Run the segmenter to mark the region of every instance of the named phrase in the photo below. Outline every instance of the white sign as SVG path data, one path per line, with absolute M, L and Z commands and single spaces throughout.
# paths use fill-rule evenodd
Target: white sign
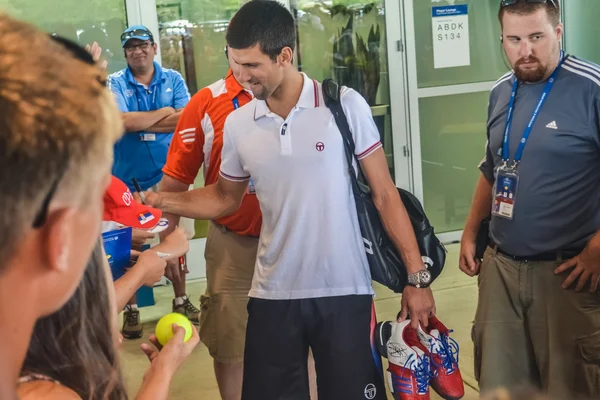
M 434 67 L 436 69 L 470 65 L 470 47 L 468 17 L 468 5 L 463 5 L 432 7 L 432 27 L 433 35 Z

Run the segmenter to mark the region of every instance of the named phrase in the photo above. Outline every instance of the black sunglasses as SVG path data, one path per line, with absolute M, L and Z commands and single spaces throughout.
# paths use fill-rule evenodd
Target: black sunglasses
M 540 4 L 545 3 L 550 3 L 554 8 L 558 8 L 557 5 L 554 0 L 525 0 L 525 2 L 530 3 L 536 3 Z M 521 0 L 502 0 L 501 3 L 501 7 L 505 7 L 513 5 L 519 2 Z
M 41 206 L 32 223 L 33 228 L 37 229 L 42 227 L 46 221 L 48 213 L 48 209 L 51 201 L 63 176 L 65 171 L 63 169 L 52 184 L 49 191 L 42 202 Z M 90 65 L 94 65 L 96 64 L 91 54 L 78 44 L 70 40 L 55 34 L 49 35 L 55 42 L 59 43 L 69 50 L 76 59 Z

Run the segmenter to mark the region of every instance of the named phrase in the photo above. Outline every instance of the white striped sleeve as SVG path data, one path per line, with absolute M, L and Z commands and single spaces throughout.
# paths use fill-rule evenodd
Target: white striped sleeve
M 235 142 L 235 135 L 229 128 L 229 116 L 225 123 L 223 131 L 223 146 L 221 159 L 220 175 L 225 179 L 236 182 L 243 182 L 249 180 L 250 177 L 243 167 Z
M 366 158 L 377 150 L 382 147 L 379 131 L 372 117 L 371 109 L 363 97 L 355 90 L 344 87 L 342 90 L 341 101 L 355 144 L 355 154 L 359 160 Z

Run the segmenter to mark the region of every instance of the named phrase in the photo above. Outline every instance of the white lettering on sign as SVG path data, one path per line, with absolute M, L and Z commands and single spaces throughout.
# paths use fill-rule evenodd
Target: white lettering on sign
M 453 6 L 432 7 L 432 26 L 434 58 L 434 69 L 464 66 L 470 65 L 470 47 L 468 17 L 468 5 L 457 5 Z

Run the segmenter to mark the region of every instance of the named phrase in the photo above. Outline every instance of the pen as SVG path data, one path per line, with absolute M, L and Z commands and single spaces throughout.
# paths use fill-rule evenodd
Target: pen
M 132 178 L 132 181 L 136 189 L 136 190 L 140 196 L 142 203 L 142 204 L 146 204 L 146 201 L 145 196 L 138 182 L 135 178 Z

